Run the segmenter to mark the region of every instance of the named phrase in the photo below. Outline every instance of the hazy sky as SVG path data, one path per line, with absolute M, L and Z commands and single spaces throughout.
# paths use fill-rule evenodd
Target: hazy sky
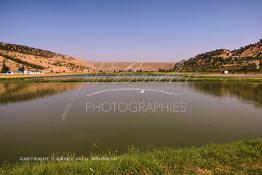
M 175 61 L 191 57 L 199 53 L 220 48 L 225 48 L 234 49 L 244 45 L 256 42 L 262 38 L 262 0 L 148 0 L 87 0 L 85 1 L 75 0 L 0 0 L 0 41 L 27 45 L 72 55 L 96 61 Z

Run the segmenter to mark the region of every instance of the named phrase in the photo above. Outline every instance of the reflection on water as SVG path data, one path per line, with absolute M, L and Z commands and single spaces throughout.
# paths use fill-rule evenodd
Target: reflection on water
M 262 83 L 256 82 L 227 82 L 229 81 L 223 82 L 218 82 L 212 81 L 210 82 L 200 82 L 190 83 L 190 86 L 199 91 L 202 92 L 213 95 L 218 96 L 234 96 L 240 99 L 245 102 L 254 104 L 257 106 L 261 107 L 262 105 Z
M 0 104 L 5 104 L 25 101 L 52 95 L 69 90 L 72 90 L 80 86 L 80 83 L 0 83 Z M 234 96 L 244 101 L 249 103 L 253 103 L 258 106 L 262 106 L 262 83 L 256 82 L 250 83 L 252 82 L 229 82 L 211 81 L 209 82 L 199 82 L 189 83 L 189 86 L 197 90 L 197 91 L 221 97 L 226 96 Z
M 145 148 L 148 144 L 157 147 L 179 147 L 195 145 L 201 145 L 214 142 L 221 143 L 241 139 L 262 137 L 262 117 L 261 98 L 261 83 L 221 82 L 199 82 L 186 84 L 182 83 L 91 83 L 83 84 L 79 90 L 79 83 L 18 83 L 0 84 L 0 162 L 7 161 L 19 161 L 19 156 L 45 156 L 51 153 L 65 153 L 70 152 L 79 155 L 88 155 L 92 153 L 103 153 L 116 150 L 120 153 L 126 152 L 129 145 L 133 145 L 140 148 Z M 184 102 L 186 110 L 185 112 L 111 112 L 102 112 L 86 110 L 86 103 L 113 102 L 140 102 L 142 98 L 146 102 L 157 102 L 164 103 L 175 100 Z M 85 95 L 109 89 L 119 89 L 137 88 L 146 90 L 142 95 L 136 91 L 126 91 L 102 93 L 92 96 Z M 145 89 L 155 89 L 184 95 L 174 98 L 166 94 L 148 91 Z M 62 120 L 64 111 L 69 106 L 65 120 Z M 246 103 L 246 101 L 257 105 L 257 107 Z M 216 98 L 221 96 L 224 98 Z
M 76 83 L 0 83 L 0 104 L 4 104 L 11 103 L 20 102 L 34 99 L 46 96 L 50 96 L 58 93 L 76 88 L 80 85 Z

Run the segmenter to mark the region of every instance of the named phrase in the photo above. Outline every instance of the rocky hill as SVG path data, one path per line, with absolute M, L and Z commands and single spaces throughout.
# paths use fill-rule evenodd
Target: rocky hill
M 8 69 L 15 72 L 16 71 L 24 69 L 33 70 L 38 70 L 49 73 L 50 72 L 88 72 L 94 70 L 89 66 L 89 62 L 73 57 L 45 50 L 35 48 L 21 45 L 11 44 L 0 42 L 0 72 L 4 72 Z
M 242 47 L 240 49 L 232 50 L 224 49 L 220 49 L 200 54 L 186 61 L 181 61 L 180 63 L 176 64 L 175 68 L 178 69 L 180 66 L 182 71 L 201 71 L 220 72 L 226 70 L 233 72 L 237 72 L 258 71 L 262 71 L 262 40 L 259 41 L 259 42 Z

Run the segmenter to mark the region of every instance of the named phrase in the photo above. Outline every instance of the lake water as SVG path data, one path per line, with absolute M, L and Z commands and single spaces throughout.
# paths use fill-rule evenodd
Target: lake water
M 74 153 L 87 156 L 91 153 L 106 153 L 110 151 L 121 153 L 126 152 L 129 146 L 133 145 L 142 149 L 148 146 L 163 147 L 174 147 L 197 146 L 209 143 L 222 143 L 239 139 L 262 137 L 262 83 L 240 82 L 216 82 L 166 83 L 161 83 L 0 83 L 0 161 L 19 161 L 19 157 L 28 156 L 46 156 L 50 153 Z

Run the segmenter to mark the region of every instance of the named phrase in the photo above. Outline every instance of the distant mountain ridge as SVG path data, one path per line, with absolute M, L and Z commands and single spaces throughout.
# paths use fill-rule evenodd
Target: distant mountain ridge
M 262 55 L 262 38 L 259 42 L 245 46 L 235 50 L 221 49 L 216 50 L 200 54 L 188 60 L 184 60 L 177 64 L 176 63 L 176 67 L 183 65 L 182 71 L 211 71 L 215 72 L 227 70 L 234 72 L 249 71 L 260 71 L 262 66 L 261 67 Z
M 0 41 L 0 72 L 3 66 L 8 67 L 12 71 L 16 71 L 22 68 L 27 69 L 35 69 L 40 70 L 46 72 L 58 72 L 56 73 L 65 72 L 86 72 L 93 71 L 93 69 L 89 67 L 89 62 L 75 57 L 69 56 L 46 50 L 34 48 L 32 47 L 14 44 L 5 43 Z

